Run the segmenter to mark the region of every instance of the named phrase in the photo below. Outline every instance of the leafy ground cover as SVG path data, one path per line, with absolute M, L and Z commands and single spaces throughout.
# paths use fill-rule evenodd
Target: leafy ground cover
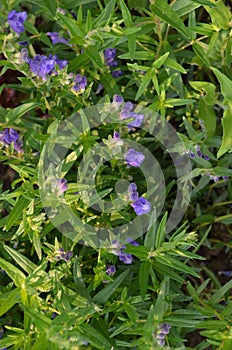
M 232 22 L 231 3 L 221 0 L 107 0 L 15 1 L 0 0 L 1 73 L 0 78 L 0 293 L 0 349 L 104 349 L 108 350 L 141 349 L 209 349 L 230 350 L 232 346 L 231 256 L 232 192 L 231 180 L 232 170 L 232 45 L 231 34 Z

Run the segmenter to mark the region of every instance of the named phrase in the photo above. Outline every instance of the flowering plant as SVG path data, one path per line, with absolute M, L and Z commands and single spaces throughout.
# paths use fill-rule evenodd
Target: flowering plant
M 32 1 L 1 1 L 1 36 L 0 179 L 0 349 L 119 349 L 210 349 L 228 350 L 232 345 L 231 296 L 231 270 L 232 138 L 231 9 L 224 0 L 161 0 L 59 1 Z

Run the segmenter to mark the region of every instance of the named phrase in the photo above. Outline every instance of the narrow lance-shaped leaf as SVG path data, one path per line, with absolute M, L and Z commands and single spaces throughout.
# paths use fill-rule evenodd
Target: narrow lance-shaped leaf
M 102 304 L 106 303 L 106 302 L 111 296 L 119 286 L 128 274 L 130 270 L 126 270 L 128 271 L 125 271 L 121 274 L 110 284 L 99 292 L 93 297 L 93 301 L 96 303 Z
M 140 289 L 142 300 L 145 300 L 145 297 L 147 289 L 150 272 L 150 268 L 151 266 L 149 261 L 144 261 L 142 262 L 141 263 L 139 273 L 139 281 Z
M 162 0 L 157 0 L 154 2 L 156 3 L 151 5 L 151 8 L 152 12 L 160 18 L 178 31 L 183 35 L 188 38 L 191 38 L 190 31 L 188 28 L 186 28 L 179 16 L 178 16 L 172 8 L 172 7 L 168 5 L 166 1 Z
M 23 283 L 24 284 L 26 277 L 20 270 L 10 263 L 1 258 L 0 259 L 0 266 L 8 275 L 13 281 L 17 287 L 21 287 Z
M 222 143 L 220 148 L 217 154 L 217 158 L 221 157 L 224 154 L 228 151 L 232 150 L 232 110 L 230 109 L 226 109 L 224 112 L 222 122 L 223 132 Z

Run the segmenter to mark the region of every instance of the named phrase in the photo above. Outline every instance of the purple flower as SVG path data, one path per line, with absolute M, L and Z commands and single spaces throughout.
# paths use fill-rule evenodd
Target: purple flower
M 62 178 L 64 179 L 61 179 L 57 180 L 58 190 L 59 194 L 61 194 L 67 190 L 68 188 L 66 179 Z
M 58 313 L 54 312 L 53 312 L 51 316 L 52 319 L 55 319 L 58 315 Z
M 119 256 L 121 251 L 120 252 L 120 248 L 121 248 L 119 243 L 118 240 L 113 240 L 111 244 L 112 244 L 112 252 L 114 255 Z
M 47 74 L 51 74 L 53 71 L 54 70 L 56 61 L 54 57 L 49 59 L 45 55 L 41 55 L 37 54 L 33 59 L 29 59 L 29 63 L 31 71 L 36 75 L 36 76 L 41 77 L 45 80 L 47 79 Z
M 67 66 L 68 65 L 68 61 L 66 60 L 60 60 L 57 56 L 57 55 L 52 56 L 51 54 L 49 57 L 49 59 L 54 58 L 55 60 L 55 62 L 58 66 L 60 70 L 61 68 L 61 70 Z
M 135 183 L 131 183 L 128 188 L 128 192 L 131 193 L 138 191 L 137 190 L 137 185 Z
M 134 120 L 131 121 L 128 125 L 129 128 L 136 127 L 140 127 L 140 125 L 141 125 L 144 118 L 144 115 L 142 114 L 138 114 L 134 112 L 130 112 L 129 118 L 133 118 Z
M 116 267 L 113 265 L 108 265 L 106 268 L 106 274 L 109 276 L 113 276 L 116 272 Z
M 96 95 L 100 93 L 104 88 L 103 84 L 100 83 L 97 88 L 96 92 L 95 93 Z
M 156 333 L 155 334 L 157 342 L 160 346 L 164 346 L 165 344 L 165 338 L 168 333 L 169 333 L 169 329 L 171 328 L 171 325 L 166 323 L 161 323 L 163 324 L 160 324 Z
M 74 83 L 76 84 L 72 87 L 74 88 L 72 88 L 75 93 L 79 94 L 85 91 L 85 89 L 87 85 L 87 81 L 86 77 L 79 74 L 74 78 Z
M 191 159 L 195 158 L 195 153 L 190 150 L 189 153 L 189 155 Z
M 1 134 L 0 132 L 0 142 L 7 146 L 11 144 L 12 143 L 14 143 L 14 149 L 18 152 L 22 152 L 21 144 L 20 143 L 18 139 L 19 139 L 19 134 L 13 129 L 11 128 L 7 129 L 9 128 L 5 129 L 4 130 Z
M 133 208 L 136 214 L 139 216 L 147 213 L 150 212 L 151 208 L 151 204 L 144 198 L 143 197 L 139 197 L 139 198 L 135 200 L 135 201 L 131 203 L 131 205 Z
M 71 251 L 65 252 L 63 248 L 59 248 L 57 258 L 57 260 L 61 260 L 60 259 L 67 261 L 66 262 L 70 261 L 70 259 L 73 255 L 73 253 Z
M 73 255 L 74 254 L 70 251 L 68 251 L 65 255 L 64 259 L 66 262 L 70 261 L 70 259 Z
M 19 134 L 14 129 L 10 128 L 9 129 L 5 129 L 3 133 L 4 137 L 4 142 L 8 144 L 10 144 L 15 141 L 18 140 L 19 136 Z
M 171 327 L 171 325 L 167 323 L 163 323 L 159 325 L 159 331 L 163 333 L 164 334 L 168 334 Z
M 53 45 L 59 43 L 68 44 L 69 40 L 64 38 L 65 37 L 60 37 L 60 34 L 57 32 L 47 32 L 47 35 L 50 36 Z
M 216 183 L 217 181 L 218 183 L 220 179 L 219 176 L 215 175 L 210 175 L 210 179 L 214 181 Z
M 126 264 L 131 264 L 133 260 L 132 255 L 130 254 L 126 254 L 128 253 L 121 252 L 121 254 L 119 256 L 119 260 L 125 263 Z
M 206 155 L 204 155 L 203 158 L 208 161 L 210 160 L 210 157 Z
M 19 36 L 24 30 L 24 23 L 27 17 L 27 13 L 25 12 L 17 12 L 14 10 L 10 12 L 9 11 L 8 17 L 8 21 L 9 25 L 13 31 L 15 31 Z
M 17 43 L 19 44 L 19 45 L 24 47 L 25 46 L 29 45 L 28 44 L 28 42 L 26 41 L 21 41 Z
M 195 148 L 197 152 L 198 157 L 202 158 L 202 153 L 199 145 L 196 145 Z
M 33 59 L 27 58 L 26 57 L 26 52 L 24 52 L 25 59 L 24 59 L 29 65 L 31 70 L 36 76 L 41 77 L 46 81 L 47 77 L 47 75 L 56 74 L 58 73 L 55 70 L 55 65 L 58 65 L 59 69 L 63 69 L 68 63 L 68 61 L 64 60 L 59 60 L 57 56 L 56 55 L 47 57 L 44 55 L 37 54 Z
M 123 107 L 124 110 L 129 110 L 130 112 L 133 108 L 133 106 L 132 102 L 129 101 L 125 103 Z
M 123 252 L 123 249 L 126 249 L 126 246 L 124 245 L 120 245 L 118 241 L 119 240 L 113 240 L 112 243 L 112 248 L 113 246 L 112 253 L 117 256 L 118 256 L 120 261 L 124 262 L 126 264 L 131 264 L 133 260 L 132 255 L 127 253 Z
M 28 61 L 28 50 L 26 48 L 22 48 L 21 52 L 20 53 L 20 61 L 23 62 L 29 63 L 30 59 Z
M 124 98 L 120 95 L 114 95 L 113 98 L 113 103 L 119 103 L 117 104 L 122 105 L 120 104 L 124 102 Z
M 103 51 L 106 65 L 110 67 L 115 67 L 119 64 L 118 63 L 115 59 L 116 53 L 116 49 L 109 48 Z
M 219 276 L 220 275 L 223 275 L 227 277 L 228 277 L 232 276 L 232 271 L 218 271 Z
M 139 197 L 138 192 L 134 191 L 136 192 L 131 193 L 130 196 L 130 200 L 133 201 L 137 200 Z
M 138 197 L 137 187 L 135 183 L 131 183 L 128 188 L 128 192 L 129 194 L 130 200 L 134 201 L 139 198 Z
M 222 176 L 222 178 L 225 182 L 226 181 L 230 178 L 227 176 Z
M 131 148 L 131 149 L 127 150 L 129 151 L 125 154 L 125 161 L 127 162 L 128 166 L 140 167 L 140 166 L 143 162 L 145 158 L 144 154 L 135 150 Z
M 113 72 L 111 73 L 113 77 L 113 78 L 117 78 L 124 75 L 124 71 L 122 70 L 113 70 L 115 71 L 111 71 Z M 117 62 L 116 60 L 115 62 Z
M 114 141 L 119 141 L 121 138 L 121 136 L 119 132 L 114 132 L 114 133 L 113 137 Z
M 126 242 L 134 246 L 139 246 L 139 243 L 133 240 L 132 238 L 128 237 L 127 239 L 126 237 Z

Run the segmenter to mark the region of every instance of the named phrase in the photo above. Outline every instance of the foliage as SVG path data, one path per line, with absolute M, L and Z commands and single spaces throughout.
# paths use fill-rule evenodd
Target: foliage
M 11 183 L 5 188 L 6 178 L 1 178 L 0 215 L 0 348 L 15 349 L 130 349 L 232 349 L 232 321 L 231 280 L 222 283 L 212 270 L 206 268 L 201 248 L 211 246 L 210 232 L 220 223 L 231 235 L 232 173 L 232 71 L 231 8 L 222 0 L 127 0 L 69 0 L 55 1 L 41 0 L 15 1 L 0 0 L 1 77 L 8 73 L 17 76 L 17 82 L 1 84 L 1 90 L 19 94 L 19 101 L 14 108 L 0 106 L 0 161 L 14 174 Z M 125 242 L 112 241 L 98 248 L 92 231 L 88 232 L 86 227 L 104 227 L 110 231 L 123 224 L 131 222 L 140 216 L 148 219 L 145 233 L 138 224 L 136 241 L 130 239 Z M 146 150 L 157 159 L 163 174 L 150 190 L 140 169 L 145 157 L 140 150 Z M 171 124 L 180 140 L 172 150 L 165 146 L 164 136 L 158 141 L 151 137 L 158 116 Z M 101 144 L 107 146 L 102 158 L 96 147 L 97 162 L 102 162 L 95 179 L 96 194 L 92 189 L 82 158 L 91 165 L 88 151 Z M 66 220 L 65 215 L 58 215 L 55 222 L 46 207 L 51 206 L 54 214 L 65 198 L 68 216 L 71 209 L 78 221 L 73 227 L 74 235 L 63 234 L 59 228 Z M 42 173 L 43 158 L 57 142 L 56 136 L 60 125 L 66 138 L 61 140 L 61 149 L 68 142 L 68 151 L 61 160 L 56 152 L 46 174 Z M 185 215 L 172 231 L 168 231 L 168 218 L 175 204 L 179 183 L 183 186 L 181 208 L 186 207 Z M 179 178 L 173 163 L 172 152 L 180 155 L 180 169 L 182 157 L 191 163 L 191 170 Z M 137 187 L 129 193 L 124 189 L 118 202 L 115 189 L 119 179 L 127 185 L 135 182 Z M 52 188 L 41 197 L 41 181 L 54 174 L 54 168 L 59 176 L 50 181 Z M 142 145 L 136 151 L 131 147 L 123 160 L 117 156 L 126 141 Z M 106 203 L 128 204 L 118 210 L 103 210 L 101 206 L 103 198 Z M 200 340 L 192 348 L 187 341 L 195 331 L 201 334 Z M 122 120 L 106 124 L 109 113 L 120 114 Z M 90 118 L 101 118 L 101 123 L 89 127 Z M 226 248 L 227 254 L 231 253 L 231 237 Z M 143 116 L 144 110 L 152 114 L 150 120 Z M 151 209 L 149 199 L 158 196 Z M 13 11 L 28 13 L 17 17 Z M 129 101 L 138 103 L 133 111 Z M 76 122 L 69 127 L 70 115 Z M 147 125 L 147 129 L 139 129 L 142 122 Z M 90 189 L 91 195 L 85 198 L 85 192 Z M 80 229 L 84 236 L 75 235 Z M 81 180 L 76 182 L 77 173 Z M 50 201 L 49 192 L 54 194 Z M 90 239 L 84 243 L 87 234 Z

